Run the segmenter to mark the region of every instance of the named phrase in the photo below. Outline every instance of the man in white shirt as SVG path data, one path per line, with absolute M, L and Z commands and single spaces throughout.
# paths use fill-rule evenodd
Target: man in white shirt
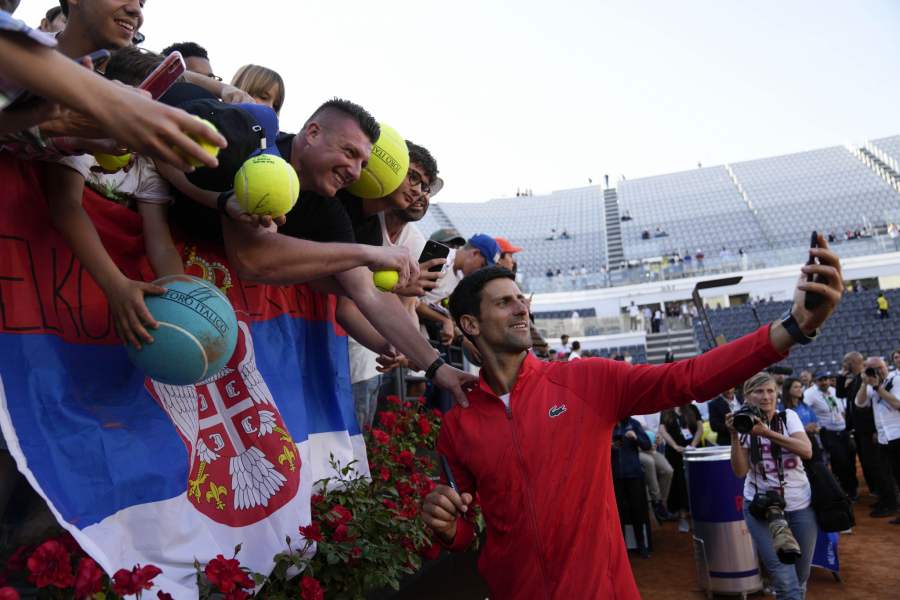
M 580 278 L 579 285 L 579 289 L 585 289 L 587 284 L 587 279 L 588 271 L 583 263 L 579 271 Z
M 561 336 L 561 343 L 554 346 L 553 347 L 557 354 L 560 359 L 565 355 L 569 353 L 571 349 L 568 340 L 569 340 L 569 336 L 565 334 Z
M 658 431 L 660 416 L 660 412 L 648 415 L 636 415 L 632 417 L 639 422 L 645 431 L 649 432 L 653 445 L 649 451 L 640 450 L 639 458 L 644 471 L 644 479 L 649 491 L 653 518 L 659 526 L 663 521 L 670 520 L 674 517 L 666 508 L 664 504 L 667 500 L 674 472 L 673 468 L 662 453 L 657 450 L 664 440 Z
M 836 397 L 834 388 L 829 387 L 829 374 L 822 369 L 814 373 L 815 384 L 804 392 L 804 402 L 813 409 L 819 421 L 821 442 L 831 458 L 831 467 L 843 490 L 850 497 L 852 502 L 858 502 L 857 488 L 859 484 L 856 474 L 856 463 L 848 458 L 852 455 L 851 448 L 850 433 L 846 426 L 845 406 L 844 400 Z
M 876 437 L 880 452 L 890 471 L 884 479 L 883 489 L 890 490 L 890 495 L 884 499 L 885 492 L 880 491 L 878 502 L 881 506 L 869 514 L 874 518 L 884 517 L 899 513 L 898 500 L 895 487 L 890 472 L 895 480 L 900 474 L 900 401 L 896 394 L 900 392 L 900 372 L 889 373 L 884 360 L 878 357 L 870 357 L 866 362 L 866 370 L 874 369 L 877 375 L 873 377 L 863 374 L 866 386 L 861 386 L 855 400 L 857 406 L 861 408 L 872 407 L 877 429 Z M 891 524 L 900 524 L 900 517 L 890 520 Z
M 731 258 L 732 254 L 724 245 L 720 253 L 720 258 L 723 263 L 723 267 L 729 271 L 731 270 Z
M 631 330 L 633 331 L 638 329 L 639 327 L 638 319 L 640 314 L 640 310 L 632 300 L 628 309 L 630 320 Z
M 644 328 L 647 333 L 652 333 L 652 323 L 653 313 L 649 306 L 644 306 L 641 312 L 643 318 L 643 322 Z
M 577 360 L 581 360 L 581 351 L 580 342 L 576 341 L 572 341 L 571 351 L 568 358 L 568 361 Z

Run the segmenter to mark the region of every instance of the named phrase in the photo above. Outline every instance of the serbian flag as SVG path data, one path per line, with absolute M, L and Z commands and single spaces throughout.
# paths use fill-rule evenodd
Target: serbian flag
M 355 418 L 350 384 L 346 334 L 335 324 L 333 298 L 312 292 L 305 286 L 246 285 L 237 279 L 222 248 L 173 230 L 187 273 L 209 281 L 227 294 L 239 319 L 238 346 L 226 368 L 193 386 L 170 386 L 149 380 L 131 363 L 114 331 L 106 298 L 52 226 L 43 189 L 43 165 L 0 152 L 0 428 L 19 469 L 45 499 L 58 520 L 108 573 L 152 563 L 164 571 L 155 581 L 176 599 L 197 598 L 194 559 L 204 564 L 220 553 L 230 557 L 236 544 L 244 544 L 238 559 L 255 572 L 270 573 L 275 555 L 286 550 L 286 535 L 300 545 L 299 526 L 310 524 L 310 498 L 314 481 L 331 475 L 329 454 L 345 465 L 355 458 L 362 473 L 368 475 L 365 447 Z M 140 216 L 85 189 L 83 203 L 113 261 L 131 279 L 151 281 L 155 278 L 144 256 Z

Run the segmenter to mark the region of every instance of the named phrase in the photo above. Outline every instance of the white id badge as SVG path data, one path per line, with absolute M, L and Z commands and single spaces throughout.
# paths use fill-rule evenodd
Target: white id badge
M 684 427 L 683 429 L 682 427 L 682 433 L 685 440 L 688 441 L 692 439 L 693 438 L 693 434 L 689 428 Z

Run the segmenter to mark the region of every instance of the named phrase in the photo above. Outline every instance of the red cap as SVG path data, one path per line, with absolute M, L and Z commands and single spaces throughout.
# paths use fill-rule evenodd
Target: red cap
M 506 239 L 502 238 L 494 238 L 497 243 L 500 247 L 502 253 L 510 252 L 513 253 L 517 252 L 522 251 L 522 247 L 515 247 L 510 244 Z

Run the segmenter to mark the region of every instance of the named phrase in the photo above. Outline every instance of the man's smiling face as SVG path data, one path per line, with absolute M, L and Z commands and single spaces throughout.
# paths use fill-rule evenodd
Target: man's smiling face
M 527 308 L 524 303 L 524 296 L 514 281 L 506 278 L 491 280 L 484 286 L 480 306 L 481 317 L 478 324 L 481 343 L 480 347 L 488 348 L 495 352 L 517 353 L 529 349 L 532 345 L 532 340 Z
M 79 20 L 94 46 L 99 49 L 113 50 L 132 45 L 132 39 L 143 23 L 143 16 L 142 11 L 145 4 L 145 0 L 76 0 L 69 5 L 75 5 L 80 12 Z
M 421 174 L 425 171 L 417 164 L 411 161 L 407 176 L 403 179 L 399 187 L 393 192 L 386 197 L 391 208 L 398 210 L 405 210 L 417 202 L 424 214 L 424 207 L 422 207 L 420 200 L 424 197 L 422 190 L 421 183 L 418 183 L 414 186 L 410 184 L 409 172 L 415 171 Z M 425 175 L 421 175 L 422 181 L 426 185 L 430 185 L 430 178 Z
M 327 197 L 333 197 L 337 191 L 358 181 L 362 169 L 367 166 L 371 153 L 372 143 L 354 118 L 339 111 L 333 110 L 308 125 L 303 134 L 305 143 L 300 160 L 300 171 L 301 185 L 304 190 L 310 190 Z

